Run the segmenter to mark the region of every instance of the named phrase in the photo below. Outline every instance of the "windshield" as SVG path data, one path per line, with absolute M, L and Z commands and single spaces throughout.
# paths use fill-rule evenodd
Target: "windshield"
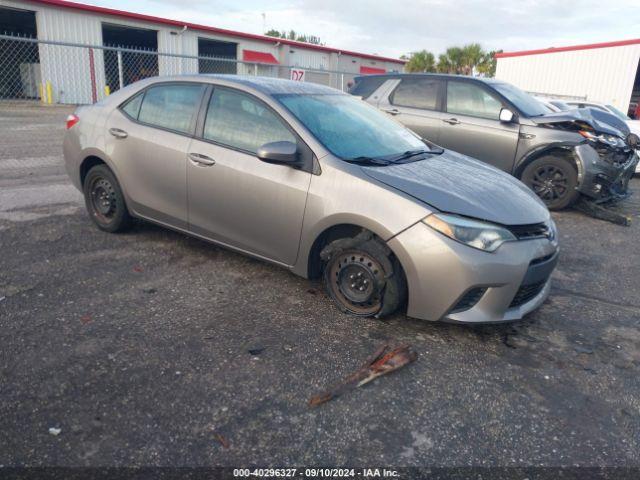
M 510 84 L 504 83 L 492 83 L 491 86 L 510 101 L 511 103 L 527 117 L 532 117 L 544 115 L 548 113 L 548 109 L 532 96 Z
M 619 118 L 624 121 L 630 120 L 630 118 L 621 111 L 616 108 L 615 106 L 608 104 L 605 106 L 614 114 Z
M 410 151 L 428 151 L 429 147 L 414 134 L 379 111 L 358 98 L 349 95 L 339 94 L 305 95 L 295 94 L 277 95 L 277 98 L 331 153 L 344 160 L 352 160 L 398 156 Z

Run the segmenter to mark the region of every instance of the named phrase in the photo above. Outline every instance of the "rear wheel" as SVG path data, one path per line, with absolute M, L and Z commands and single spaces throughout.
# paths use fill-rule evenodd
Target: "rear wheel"
M 127 209 L 122 191 L 115 177 L 109 168 L 105 165 L 97 165 L 90 169 L 86 176 L 83 187 L 86 207 L 89 214 L 94 223 L 102 230 L 112 233 L 125 230 L 132 224 L 132 219 Z
M 544 156 L 535 160 L 528 165 L 523 172 L 521 180 L 539 196 L 549 209 L 554 210 L 560 210 L 569 207 L 578 198 L 579 193 L 576 189 L 578 181 L 576 168 L 567 160 L 561 157 L 549 156 Z
M 346 239 L 341 239 L 331 243 L 324 251 L 333 251 L 325 266 L 324 273 L 324 281 L 326 290 L 337 305 L 343 312 L 360 316 L 373 316 L 382 317 L 391 314 L 396 311 L 403 302 L 406 296 L 406 284 L 401 267 L 386 245 L 372 237 L 367 241 L 344 249 L 340 248 Z

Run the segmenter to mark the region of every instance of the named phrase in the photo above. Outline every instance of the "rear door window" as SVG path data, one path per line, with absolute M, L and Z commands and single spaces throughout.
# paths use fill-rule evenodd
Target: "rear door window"
M 390 100 L 393 105 L 407 107 L 429 110 L 438 110 L 438 101 L 441 82 L 440 80 L 425 78 L 404 78 L 396 88 L 392 94 Z
M 203 137 L 214 142 L 255 154 L 262 145 L 273 142 L 282 141 L 296 142 L 296 138 L 279 117 L 259 100 L 250 95 L 226 89 L 216 88 L 211 96 L 205 121 Z
M 365 99 L 369 97 L 381 86 L 389 79 L 385 77 L 373 77 L 369 78 L 365 77 L 359 79 L 349 91 L 350 94 L 361 97 Z
M 447 81 L 447 112 L 450 113 L 497 120 L 499 119 L 499 114 L 502 107 L 502 103 L 488 92 L 484 89 L 470 82 Z
M 150 125 L 182 133 L 191 133 L 204 86 L 197 84 L 172 84 L 152 87 L 146 90 L 138 117 L 139 121 Z

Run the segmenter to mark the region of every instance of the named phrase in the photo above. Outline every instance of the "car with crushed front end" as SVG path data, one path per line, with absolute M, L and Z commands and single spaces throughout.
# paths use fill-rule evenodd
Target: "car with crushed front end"
M 96 105 L 79 107 L 68 119 L 64 145 L 65 166 L 74 185 L 84 193 L 87 211 L 99 229 L 115 233 L 128 227 L 135 216 L 279 265 L 305 278 L 322 278 L 328 293 L 342 311 L 357 315 L 382 317 L 406 306 L 407 315 L 420 319 L 462 322 L 498 322 L 518 319 L 543 303 L 550 290 L 550 277 L 558 258 L 557 230 L 546 206 L 521 182 L 492 166 L 433 145 L 368 104 L 352 96 L 321 85 L 255 77 L 198 75 L 147 79 L 121 89 Z
M 537 194 L 551 210 L 567 208 L 582 196 L 599 203 L 624 199 L 629 195 L 628 184 L 638 163 L 638 157 L 635 151 L 639 142 L 638 135 L 616 129 L 609 120 L 586 108 L 559 112 L 552 112 L 532 96 L 511 84 L 495 79 L 455 75 L 391 73 L 356 77 L 350 89 L 351 94 L 358 96 L 387 113 L 421 136 L 443 147 L 477 158 L 519 178 Z

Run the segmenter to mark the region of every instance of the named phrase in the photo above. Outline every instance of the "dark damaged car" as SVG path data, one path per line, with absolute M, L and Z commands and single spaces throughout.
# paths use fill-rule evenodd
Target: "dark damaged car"
M 552 113 L 533 97 L 510 84 L 498 80 L 448 75 L 422 74 L 390 74 L 357 77 L 349 93 L 359 96 L 389 114 L 424 138 L 439 145 L 487 162 L 517 177 L 533 190 L 550 209 L 565 209 L 582 195 L 600 203 L 625 198 L 628 194 L 628 182 L 634 173 L 638 159 L 635 150 L 638 144 L 638 137 L 595 117 L 589 108 Z

